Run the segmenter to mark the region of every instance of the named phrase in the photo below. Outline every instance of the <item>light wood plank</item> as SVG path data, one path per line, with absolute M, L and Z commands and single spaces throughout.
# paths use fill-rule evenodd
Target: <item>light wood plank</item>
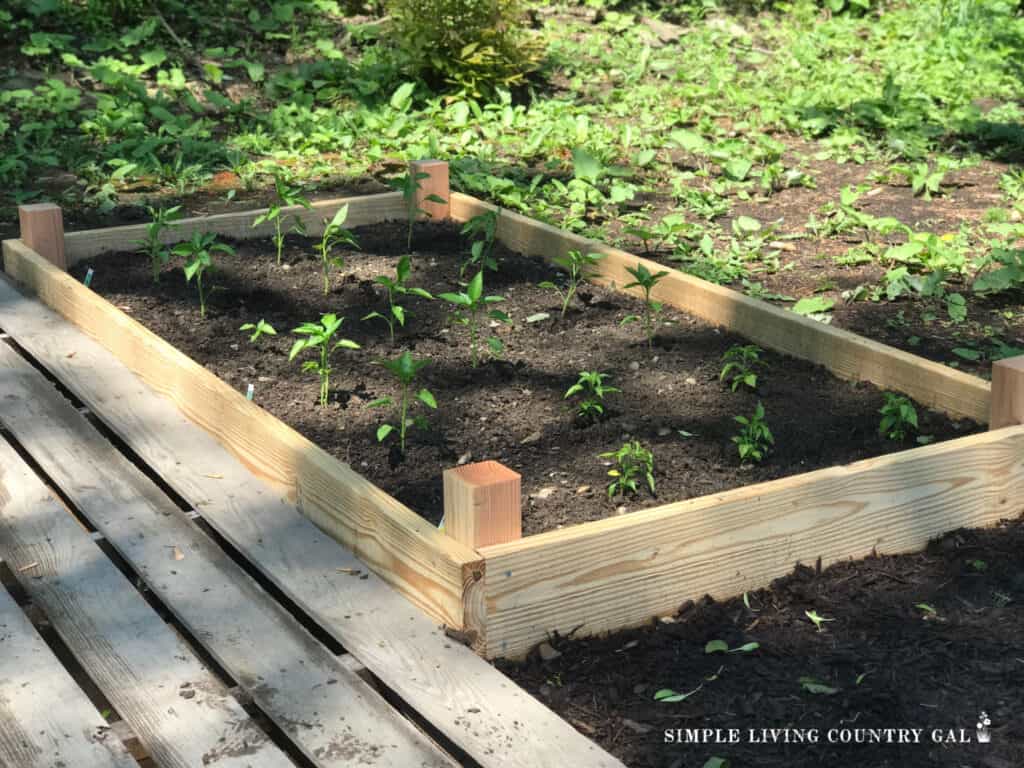
M 376 572 L 433 617 L 455 628 L 463 625 L 463 594 L 467 579 L 482 566 L 477 553 L 440 532 L 426 520 L 283 423 L 70 276 L 54 268 L 19 241 L 3 241 L 4 269 L 46 303 L 102 344 L 152 388 L 174 401 L 186 416 L 212 434 L 253 473 L 293 501 L 305 515 L 352 550 Z
M 0 344 L 0 388 L 5 394 L 0 403 L 0 421 L 71 501 L 135 569 L 147 585 L 272 720 L 276 722 L 315 765 L 330 768 L 372 763 L 383 768 L 440 768 L 454 764 L 356 674 L 304 630 L 213 542 L 190 522 L 166 496 L 89 424 L 87 420 L 12 348 Z
M 656 299 L 716 325 L 720 325 L 766 347 L 825 366 L 841 379 L 870 381 L 880 388 L 905 392 L 923 405 L 957 416 L 964 416 L 984 424 L 989 416 L 990 385 L 985 380 L 797 314 L 673 269 L 652 293 Z M 583 237 L 502 209 L 496 237 L 512 250 L 552 259 L 572 250 L 606 255 L 599 265 L 600 281 L 621 287 L 634 279 L 625 270 L 642 262 L 652 273 L 663 266 L 600 242 Z M 460 222 L 497 207 L 461 193 L 451 193 L 452 218 Z
M 1024 356 L 1016 356 L 1011 358 L 995 361 L 992 365 L 992 395 L 989 428 L 994 429 L 1024 423 Z
M 166 625 L 46 488 L 5 440 L 0 440 L 0 557 L 7 561 L 21 586 L 42 609 L 62 639 L 105 696 L 129 724 L 160 768 L 193 768 L 210 765 L 219 768 L 282 768 L 292 765 L 193 654 L 186 644 Z M 0 399 L 9 394 L 0 379 Z M 187 689 L 195 693 L 190 699 L 182 695 Z M 60 441 L 59 433 L 49 439 Z
M 67 268 L 62 212 L 60 207 L 52 203 L 37 203 L 18 206 L 20 237 L 28 246 L 62 270 Z
M 112 735 L 106 722 L 55 656 L 8 593 L 0 586 L 0 768 L 44 768 L 86 766 L 90 768 L 138 768 L 119 740 Z
M 819 556 L 825 566 L 842 559 L 866 556 L 872 551 L 889 554 L 920 550 L 931 538 L 957 528 L 986 526 L 1021 513 L 1024 503 L 1024 427 L 1013 427 L 903 452 L 642 511 L 483 549 L 487 564 L 484 604 L 486 612 L 488 651 L 493 655 L 521 655 L 554 630 L 587 635 L 643 623 L 654 616 L 674 613 L 683 600 L 709 594 L 720 599 L 758 588 L 791 571 L 796 562 L 813 563 Z
M 621 767 L 619 763 L 466 648 L 445 635 L 443 630 L 367 569 L 365 565 L 263 484 L 210 436 L 200 432 L 166 399 L 152 392 L 96 343 L 37 303 L 22 297 L 0 279 L 0 325 L 56 375 L 149 464 L 278 587 L 319 622 L 384 683 L 485 768 Z
M 314 202 L 309 209 L 298 206 L 284 208 L 284 215 L 289 228 L 295 219 L 301 220 L 309 236 L 319 236 L 323 231 L 325 218 L 329 221 L 341 206 L 350 205 L 345 227 L 351 228 L 392 219 L 403 219 L 408 216 L 401 192 L 386 193 L 326 200 Z M 253 228 L 253 220 L 267 209 L 255 209 L 245 211 L 182 219 L 166 229 L 161 238 L 166 245 L 189 239 L 194 232 L 209 232 L 237 240 L 267 237 L 275 231 L 272 221 Z M 67 265 L 71 265 L 106 252 L 133 251 L 138 249 L 138 242 L 146 237 L 145 224 L 69 232 L 64 237 Z

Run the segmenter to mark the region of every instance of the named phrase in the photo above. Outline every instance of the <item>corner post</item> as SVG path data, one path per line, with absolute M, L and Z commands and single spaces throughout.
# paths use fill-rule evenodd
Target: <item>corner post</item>
M 61 270 L 67 270 L 65 251 L 62 211 L 58 205 L 51 203 L 39 203 L 18 206 L 20 230 L 20 238 L 24 244 Z
M 495 461 L 484 461 L 447 470 L 443 473 L 445 533 L 472 549 L 522 538 L 521 505 L 521 475 Z
M 450 187 L 449 164 L 444 161 L 427 159 L 411 162 L 409 166 L 410 180 L 415 180 L 418 174 L 429 174 L 417 180 L 421 187 L 415 190 L 413 202 L 414 206 L 422 212 L 415 217 L 419 220 L 442 220 L 450 218 Z M 426 199 L 433 195 L 445 202 L 441 203 Z
M 989 429 L 992 430 L 1024 423 L 1024 356 L 1018 356 L 996 361 L 992 365 L 992 378 Z

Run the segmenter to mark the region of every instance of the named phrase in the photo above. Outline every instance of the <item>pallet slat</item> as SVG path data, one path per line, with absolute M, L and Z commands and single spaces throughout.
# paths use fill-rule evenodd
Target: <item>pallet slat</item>
M 220 768 L 285 768 L 292 765 L 179 638 L 153 610 L 46 488 L 5 439 L 0 441 L 0 557 L 7 561 L 19 584 L 42 609 L 61 638 L 161 768 L 191 768 L 212 764 Z M 6 393 L 4 378 L 0 378 L 0 392 Z
M 880 388 L 902 391 L 926 406 L 985 424 L 989 415 L 990 384 L 985 380 L 811 319 L 672 269 L 653 291 L 654 298 L 711 323 L 725 327 L 761 345 L 826 367 L 841 379 L 870 381 Z M 605 254 L 598 267 L 603 281 L 622 286 L 634 279 L 624 269 L 641 263 L 654 273 L 664 266 L 607 245 L 502 209 L 497 232 L 498 239 L 512 250 L 551 259 L 572 250 Z M 451 195 L 452 217 L 461 222 L 497 207 L 458 192 Z
M 450 626 L 462 627 L 464 586 L 483 565 L 475 551 L 444 535 L 420 516 L 233 389 L 233 388 L 74 279 L 55 268 L 17 240 L 3 241 L 4 271 L 38 295 L 41 300 L 98 341 L 157 392 L 171 399 L 186 416 L 215 436 L 250 471 L 296 503 L 303 514 L 355 552 L 371 568 L 430 615 Z
M 0 765 L 21 768 L 51 768 L 55 766 L 89 766 L 93 768 L 138 768 L 120 741 L 112 735 L 106 722 L 51 651 L 10 595 L 0 585 Z
M 5 395 L 0 402 L 0 421 L 73 503 L 133 567 L 151 589 L 270 718 L 275 721 L 313 763 L 324 768 L 340 768 L 361 760 L 385 768 L 440 768 L 454 765 L 372 688 L 304 630 L 214 543 L 191 523 L 164 494 L 109 443 L 33 367 L 8 346 L 0 344 L 0 374 Z
M 278 587 L 323 626 L 380 680 L 485 768 L 563 768 L 567 766 L 623 768 L 619 763 L 466 648 L 452 639 L 353 556 L 263 484 L 209 435 L 199 433 L 170 401 L 155 394 L 82 332 L 0 280 L 0 326 L 59 378 L 180 494 L 196 506 L 207 522 L 236 547 Z

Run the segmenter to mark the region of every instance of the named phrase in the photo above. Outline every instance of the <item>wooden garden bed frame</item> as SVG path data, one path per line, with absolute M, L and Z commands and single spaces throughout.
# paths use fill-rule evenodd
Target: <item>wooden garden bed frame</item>
M 518 515 L 519 476 L 491 461 L 473 477 L 449 471 L 445 478 L 447 526 L 454 539 L 337 460 L 66 273 L 66 267 L 106 251 L 135 249 L 144 232 L 144 224 L 63 234 L 59 208 L 46 204 L 22 207 L 21 239 L 3 241 L 4 270 L 43 302 L 81 328 L 223 444 L 236 457 L 433 618 L 463 633 L 477 651 L 488 658 L 521 656 L 554 632 L 586 635 L 629 627 L 675 611 L 686 598 L 737 595 L 789 572 L 798 561 L 829 563 L 848 558 L 921 549 L 930 538 L 959 527 L 986 526 L 1019 512 L 1024 479 L 1024 357 L 1000 362 L 993 366 L 993 383 L 804 317 L 674 270 L 656 286 L 655 298 L 772 349 L 825 366 L 839 377 L 909 394 L 923 405 L 991 425 L 989 432 L 521 538 L 506 514 Z M 552 259 L 572 249 L 604 254 L 599 281 L 621 286 L 630 280 L 624 268 L 642 262 L 652 271 L 661 265 L 502 209 L 496 237 L 511 250 Z M 409 209 L 399 192 L 316 202 L 311 209 L 291 209 L 314 235 L 341 205 L 349 205 L 348 227 L 406 218 Z M 447 164 L 427 160 L 412 167 L 432 174 L 418 195 L 440 194 L 448 203 L 424 203 L 433 216 L 463 221 L 495 207 L 467 195 L 448 192 Z M 267 237 L 271 227 L 251 225 L 260 210 L 181 220 L 164 237 L 168 243 L 188 238 L 196 229 L 240 239 Z M 486 487 L 487 465 L 499 470 L 492 487 Z M 475 524 L 454 526 L 455 513 Z

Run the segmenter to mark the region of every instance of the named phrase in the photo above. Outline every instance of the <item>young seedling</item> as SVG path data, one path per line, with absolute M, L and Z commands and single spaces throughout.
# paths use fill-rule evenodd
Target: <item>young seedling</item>
M 554 259 L 554 263 L 564 269 L 568 276 L 567 283 L 564 289 L 560 287 L 550 280 L 539 283 L 539 287 L 555 291 L 562 302 L 561 315 L 564 319 L 568 307 L 580 284 L 598 274 L 593 268 L 605 256 L 601 254 L 583 254 L 579 251 L 572 250 L 563 256 Z
M 641 322 L 648 342 L 649 347 L 653 346 L 653 339 L 655 331 L 657 317 L 662 311 L 665 305 L 651 299 L 651 292 L 660 280 L 669 274 L 669 271 L 662 270 L 655 273 L 650 272 L 641 262 L 634 268 L 627 266 L 626 270 L 634 277 L 634 281 L 624 285 L 626 289 L 637 287 L 642 289 L 644 296 L 644 312 L 642 316 L 630 315 L 621 320 L 621 325 L 636 322 Z
M 814 610 L 809 611 L 805 610 L 805 614 L 810 621 L 814 624 L 818 632 L 823 631 L 823 623 L 835 621 L 833 618 L 827 618 L 820 615 Z
M 759 642 L 750 642 L 734 648 L 730 648 L 726 642 L 722 640 L 712 640 L 707 643 L 705 647 L 705 654 L 709 655 L 717 653 L 727 653 L 731 654 L 742 653 L 750 653 L 760 648 Z
M 314 350 L 318 356 L 316 360 L 304 361 L 301 370 L 314 372 L 319 376 L 320 382 L 319 404 L 323 407 L 327 405 L 329 389 L 329 377 L 331 372 L 330 359 L 333 352 L 338 348 L 359 349 L 359 345 L 348 339 L 342 339 L 333 343 L 333 338 L 345 319 L 330 313 L 323 315 L 318 323 L 306 322 L 292 332 L 304 337 L 294 342 L 289 355 L 290 361 L 305 350 Z
M 407 251 L 412 252 L 412 245 L 414 226 L 416 219 L 419 214 L 431 215 L 426 211 L 418 207 L 416 203 L 416 192 L 422 188 L 421 182 L 431 176 L 426 172 L 410 173 L 390 180 L 389 184 L 402 193 L 406 206 L 408 218 L 407 243 Z M 426 197 L 425 201 L 443 204 L 448 202 L 436 194 L 431 194 Z
M 147 210 L 152 220 L 146 227 L 146 237 L 136 242 L 150 259 L 152 275 L 154 284 L 159 283 L 161 269 L 170 261 L 171 251 L 162 243 L 162 233 L 174 222 L 181 219 L 181 205 L 166 209 L 162 208 L 156 209 L 147 205 Z
M 461 229 L 461 234 L 471 236 L 482 235 L 482 239 L 476 240 L 471 244 L 471 255 L 460 267 L 460 277 L 462 277 L 470 267 L 477 266 L 495 271 L 499 268 L 493 256 L 493 251 L 500 210 L 496 209 L 478 215 L 468 220 Z
M 735 416 L 734 420 L 740 424 L 742 428 L 739 434 L 730 439 L 737 445 L 741 462 L 751 461 L 757 463 L 763 460 L 770 448 L 774 443 L 774 438 L 765 420 L 765 411 L 762 403 L 758 402 L 754 413 L 751 417 Z
M 504 297 L 495 295 L 487 296 L 483 295 L 483 271 L 481 270 L 467 284 L 465 291 L 454 293 L 441 293 L 439 297 L 455 306 L 452 315 L 453 321 L 468 327 L 470 332 L 470 347 L 472 367 L 477 367 L 479 360 L 478 343 L 482 330 L 482 322 L 486 317 L 506 324 L 511 322 L 507 314 L 498 310 L 484 311 L 487 305 L 504 301 Z M 493 356 L 500 356 L 503 351 L 503 344 L 497 336 L 488 336 L 486 342 Z
M 884 393 L 885 403 L 879 411 L 882 417 L 879 426 L 879 433 L 885 436 L 888 440 L 901 441 L 906 439 L 911 431 L 918 431 L 918 415 L 913 403 L 905 396 L 887 392 Z
M 277 265 L 281 264 L 283 251 L 283 247 L 286 235 L 283 224 L 283 211 L 285 207 L 300 205 L 307 209 L 311 208 L 309 201 L 300 195 L 300 188 L 289 184 L 282 175 L 278 174 L 274 178 L 276 197 L 275 201 L 266 212 L 256 217 L 253 222 L 253 227 L 257 227 L 266 222 L 273 222 L 275 230 L 272 239 L 276 247 L 276 255 Z M 289 231 L 304 234 L 305 229 L 300 218 L 294 216 L 292 225 Z
M 274 327 L 261 318 L 257 323 L 247 323 L 242 325 L 239 330 L 245 332 L 252 331 L 249 339 L 251 343 L 255 343 L 262 335 L 276 335 L 276 331 Z
M 431 409 L 436 409 L 437 405 L 434 395 L 427 388 L 421 388 L 413 395 L 415 381 L 419 373 L 430 361 L 423 359 L 417 360 L 407 351 L 403 351 L 401 355 L 392 360 L 379 360 L 374 362 L 384 367 L 394 376 L 401 386 L 401 393 L 398 406 L 397 425 L 384 424 L 379 427 L 376 434 L 378 442 L 382 442 L 397 429 L 399 436 L 399 446 L 404 457 L 405 452 L 407 429 L 412 426 L 426 427 L 426 419 L 421 416 L 409 418 L 409 410 L 416 400 Z M 381 407 L 395 405 L 394 400 L 390 397 L 383 397 L 369 403 L 369 407 Z
M 733 393 L 741 386 L 745 386 L 755 391 L 757 385 L 757 376 L 755 369 L 763 364 L 758 356 L 764 351 L 756 345 L 734 345 L 723 355 L 722 359 L 725 363 L 720 374 L 720 381 L 729 380 Z
M 581 395 L 581 399 L 577 404 L 576 412 L 578 418 L 584 421 L 595 422 L 599 421 L 605 415 L 604 398 L 605 394 L 620 392 L 618 388 L 605 385 L 604 381 L 610 375 L 594 371 L 584 371 L 579 374 L 579 380 L 566 391 L 563 399 L 567 399 L 576 395 Z
M 618 495 L 625 496 L 627 492 L 635 495 L 639 492 L 638 485 L 639 480 L 645 480 L 652 494 L 655 494 L 655 482 L 653 474 L 653 453 L 642 446 L 637 439 L 623 444 L 617 451 L 608 452 L 600 454 L 601 458 L 613 459 L 616 465 L 606 473 L 614 479 L 608 486 L 607 490 L 609 500 Z
M 341 242 L 354 248 L 358 248 L 358 243 L 353 233 L 343 227 L 348 213 L 348 204 L 340 207 L 330 220 L 324 219 L 324 230 L 321 240 L 316 249 L 322 263 L 323 279 L 323 294 L 328 295 L 330 287 L 330 271 L 333 266 L 339 269 L 344 269 L 344 256 L 332 256 L 333 248 Z
M 231 254 L 235 251 L 230 245 L 217 242 L 216 234 L 195 232 L 190 240 L 176 245 L 173 250 L 174 254 L 181 256 L 185 259 L 184 272 L 187 282 L 191 282 L 195 277 L 200 304 L 201 317 L 205 319 L 207 301 L 214 288 L 208 284 L 204 286 L 204 277 L 206 273 L 214 271 L 213 253 L 219 252 Z
M 388 301 L 388 313 L 384 314 L 375 311 L 364 316 L 361 320 L 380 319 L 388 325 L 391 343 L 395 342 L 395 325 L 404 327 L 407 315 L 405 308 L 396 302 L 398 296 L 415 295 L 432 301 L 433 296 L 422 288 L 406 286 L 406 283 L 411 272 L 411 262 L 409 257 L 406 255 L 401 257 L 396 268 L 396 276 L 392 278 L 385 276 L 378 276 L 374 281 L 386 289 Z

